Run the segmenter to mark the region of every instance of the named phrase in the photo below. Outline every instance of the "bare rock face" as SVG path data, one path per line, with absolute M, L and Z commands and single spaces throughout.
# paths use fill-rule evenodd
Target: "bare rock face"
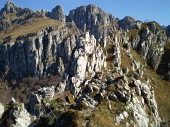
M 8 74 L 9 78 L 14 78 L 16 79 L 29 76 L 36 76 L 40 77 L 44 75 L 50 74 L 54 75 L 57 74 L 61 74 L 64 72 L 64 68 L 67 68 L 69 65 L 68 61 L 69 62 L 72 52 L 76 45 L 76 38 L 75 34 L 79 35 L 79 31 L 75 31 L 66 27 L 67 28 L 65 28 L 61 30 L 55 30 L 51 33 L 51 28 L 48 28 L 42 31 L 38 32 L 38 37 L 33 37 L 32 39 L 24 40 L 26 41 L 15 42 L 5 45 L 4 44 L 0 44 L 0 51 L 2 52 L 0 55 L 0 64 L 3 71 L 5 71 L 5 67 L 9 62 L 10 70 Z M 64 63 L 61 62 L 63 61 Z
M 65 22 L 66 18 L 64 11 L 61 5 L 60 5 L 56 6 L 56 7 L 52 9 L 50 16 L 52 19 L 58 20 L 62 22 Z
M 110 112 L 117 125 L 121 125 L 126 120 L 126 126 L 135 125 L 133 126 L 145 127 L 149 126 L 156 127 L 160 125 L 160 119 L 153 89 L 151 83 L 143 78 L 146 74 L 143 63 L 147 62 L 156 71 L 163 56 L 166 43 L 166 35 L 165 37 L 161 28 L 154 22 L 142 24 L 134 19 L 128 16 L 117 22 L 120 28 L 112 27 L 108 27 L 116 22 L 113 16 L 104 12 L 103 10 L 91 4 L 87 6 L 82 6 L 70 11 L 70 13 L 66 20 L 70 22 L 65 23 L 66 17 L 62 8 L 60 5 L 55 7 L 51 13 L 41 10 L 34 13 L 46 16 L 48 16 L 53 19 L 61 21 L 61 26 L 55 27 L 48 27 L 41 31 L 19 36 L 15 42 L 0 44 L 0 69 L 5 73 L 5 68 L 8 64 L 10 68 L 7 77 L 9 79 L 21 79 L 29 76 L 42 78 L 42 76 L 57 75 L 61 77 L 62 81 L 57 84 L 56 88 L 52 87 L 43 87 L 30 95 L 29 108 L 29 114 L 23 104 L 18 104 L 14 100 L 9 103 L 9 105 L 13 106 L 10 113 L 10 119 L 14 120 L 13 127 L 22 127 L 31 126 L 37 121 L 31 121 L 32 115 L 36 116 L 39 121 L 43 120 L 42 115 L 49 116 L 55 111 L 54 101 L 57 105 L 61 100 L 66 103 L 60 107 L 70 106 L 70 108 L 88 110 L 89 110 L 88 116 L 92 115 L 89 113 L 94 113 L 97 106 L 102 106 L 102 101 L 107 101 L 107 112 L 114 110 L 121 110 L 121 112 L 116 111 L 114 115 Z M 140 52 L 143 58 L 143 61 L 139 61 L 138 56 L 132 48 Z M 18 14 L 22 15 L 24 12 L 33 13 L 28 9 L 20 9 Z M 112 105 L 118 102 L 125 103 L 122 108 Z M 14 9 L 5 9 L 9 11 L 18 11 L 12 3 L 9 6 Z M 0 103 L 0 119 L 4 111 L 3 107 Z M 63 121 L 58 120 L 61 125 Z M 89 32 L 81 32 L 89 30 Z M 134 33 L 137 31 L 136 36 Z
M 79 38 L 77 48 L 76 48 L 72 59 L 70 60 L 73 61 L 69 64 L 73 66 L 71 66 L 68 73 L 70 74 L 71 80 L 70 89 L 75 95 L 79 93 L 80 91 L 80 89 L 79 88 L 83 81 L 88 78 L 90 79 L 91 78 L 95 75 L 95 73 L 102 70 L 102 68 L 106 68 L 106 58 L 104 54 L 103 55 L 103 51 L 100 46 L 96 46 L 96 40 L 92 34 L 90 37 L 89 32 L 87 32 L 84 36 Z
M 53 101 L 55 91 L 53 86 L 51 87 L 44 87 L 39 89 L 37 93 L 34 94 L 33 92 L 30 96 L 29 104 L 30 106 L 30 110 L 29 110 L 31 114 L 37 116 L 38 118 L 41 114 L 42 116 L 41 112 L 39 112 L 36 108 L 35 110 L 35 106 L 38 104 L 41 105 L 42 101 L 45 99 L 47 99 L 51 101 L 52 99 Z
M 20 23 L 24 20 L 28 20 L 30 18 L 34 15 L 34 11 L 28 8 L 22 8 L 16 5 L 12 2 L 7 2 L 4 7 L 4 8 L 1 9 L 0 14 L 0 31 L 1 31 L 7 28 L 13 24 L 16 23 L 16 24 Z M 11 15 L 10 16 L 6 14 L 8 14 L 11 13 Z M 19 16 L 23 16 L 24 14 L 24 18 Z M 13 15 L 15 12 L 15 16 Z
M 102 9 L 92 4 L 91 4 L 87 6 L 82 6 L 70 11 L 69 16 L 68 14 L 67 21 L 69 22 L 74 21 L 77 27 L 84 31 L 89 30 L 91 30 L 97 27 L 98 27 L 99 24 L 101 24 L 105 26 L 109 25 L 114 23 L 114 17 L 110 14 L 105 13 Z
M 125 108 L 128 112 L 129 109 L 131 112 L 132 117 L 134 118 L 133 125 L 140 127 L 149 126 L 156 127 L 160 126 L 161 119 L 160 119 L 158 111 L 157 104 L 155 100 L 154 93 L 148 85 L 143 83 L 139 80 L 135 80 L 133 81 L 133 85 L 135 88 L 134 90 L 132 86 L 128 91 L 128 95 L 129 93 L 130 97 L 127 102 L 127 104 Z M 121 121 L 128 118 L 129 117 L 129 113 L 125 111 L 116 116 L 115 119 L 116 123 L 119 125 Z M 120 97 L 127 96 L 122 94 L 127 92 L 125 91 L 122 92 L 118 91 L 119 92 L 119 96 L 114 95 L 114 102 L 115 100 L 117 101 L 116 97 L 119 97 L 119 102 L 120 100 L 121 102 Z M 151 109 L 150 112 L 150 117 L 148 117 L 149 113 L 148 114 L 147 108 Z M 112 96 L 111 100 L 113 98 Z
M 10 21 L 7 17 L 7 20 L 5 20 L 4 16 L 5 18 L 8 13 L 12 13 L 20 11 L 22 8 L 19 7 L 12 2 L 7 2 L 4 7 L 4 8 L 1 9 L 0 14 L 0 31 L 1 31 L 10 26 L 12 22 L 13 21 Z
M 0 120 L 2 116 L 3 115 L 4 109 L 3 105 L 0 103 Z
M 5 14 L 16 12 L 20 10 L 22 8 L 20 7 L 19 7 L 12 2 L 7 2 L 4 7 L 4 8 L 1 9 L 0 14 L 1 16 L 3 13 L 7 13 Z
M 166 34 L 169 38 L 170 36 L 170 26 L 169 24 L 166 28 Z
M 15 108 L 10 111 L 10 115 L 11 119 L 14 119 L 15 123 L 11 126 L 16 127 L 27 127 L 31 124 L 31 120 L 30 115 L 27 111 L 24 106 L 24 104 L 18 104 L 17 108 Z
M 41 9 L 35 12 L 35 13 L 39 15 L 41 15 L 45 17 L 46 15 L 46 17 L 50 17 L 50 12 L 46 10 Z
M 129 16 L 125 16 L 123 19 L 118 21 L 118 23 L 119 27 L 123 29 L 123 30 L 127 30 L 128 28 L 128 30 L 135 29 L 140 29 L 141 27 L 141 22 L 139 21 L 137 21 L 133 18 Z
M 162 57 L 164 53 L 164 49 L 166 45 L 166 43 L 167 37 L 165 35 L 161 34 L 163 31 L 163 29 L 155 22 L 151 22 L 146 24 L 146 28 L 142 29 L 141 28 L 141 32 L 140 36 L 138 35 L 137 34 L 135 38 L 134 36 L 131 42 L 132 47 L 137 50 L 141 50 L 142 51 L 141 54 L 143 55 L 144 59 L 146 59 L 148 64 L 156 71 L 161 61 Z

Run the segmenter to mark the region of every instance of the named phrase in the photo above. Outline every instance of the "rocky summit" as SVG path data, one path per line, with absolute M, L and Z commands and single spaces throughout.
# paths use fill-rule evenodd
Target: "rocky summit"
M 51 12 L 43 10 L 34 11 L 28 8 L 23 8 L 16 5 L 12 2 L 7 2 L 0 12 L 0 107 L 0 126 L 5 127 L 88 127 L 170 127 L 170 93 L 169 95 L 170 86 L 170 26 L 161 26 L 156 21 L 148 22 L 143 22 L 126 15 L 123 19 L 115 18 L 112 14 L 108 14 L 103 10 L 95 5 L 91 4 L 71 10 L 67 17 L 61 5 L 54 7 Z

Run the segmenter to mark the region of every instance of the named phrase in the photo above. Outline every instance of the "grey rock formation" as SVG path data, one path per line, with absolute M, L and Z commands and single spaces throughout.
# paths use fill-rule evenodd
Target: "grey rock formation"
M 113 60 L 114 65 L 115 63 L 115 68 L 114 69 L 117 73 L 120 72 L 121 59 L 120 48 L 119 43 L 117 43 L 114 47 L 114 56 L 115 56 Z
M 41 94 L 43 98 L 48 98 L 46 99 L 52 100 L 53 99 L 55 90 L 54 91 L 54 86 L 50 87 L 44 87 L 39 89 L 38 92 Z
M 3 13 L 7 14 L 10 13 L 17 12 L 22 9 L 20 8 L 22 7 L 20 7 L 16 5 L 12 2 L 7 2 L 4 7 L 5 8 L 2 8 L 0 12 L 0 17 Z
M 0 120 L 4 112 L 4 107 L 0 102 Z
M 56 6 L 51 13 L 41 10 L 33 13 L 28 9 L 20 9 L 18 15 L 26 13 L 44 16 L 48 16 L 53 19 L 61 21 L 61 26 L 55 27 L 48 27 L 41 31 L 20 35 L 15 42 L 0 44 L 0 69 L 5 73 L 5 67 L 9 64 L 10 69 L 7 78 L 10 79 L 20 79 L 28 76 L 41 78 L 43 76 L 54 75 L 58 75 L 61 77 L 62 81 L 57 84 L 56 88 L 52 87 L 46 87 L 40 88 L 37 92 L 30 94 L 29 109 L 29 115 L 24 106 L 25 105 L 16 103 L 14 99 L 10 104 L 13 107 L 10 113 L 10 118 L 16 122 L 12 126 L 30 126 L 31 122 L 30 114 L 36 116 L 41 122 L 41 115 L 50 116 L 52 114 L 56 116 L 55 110 L 60 110 L 54 105 L 59 103 L 67 98 L 67 102 L 65 104 L 71 105 L 76 109 L 81 108 L 79 109 L 88 110 L 87 115 L 94 112 L 97 105 L 100 105 L 103 100 L 107 102 L 108 112 L 120 107 L 114 107 L 113 104 L 121 102 L 120 106 L 124 104 L 123 110 L 114 116 L 115 123 L 118 125 L 127 119 L 126 126 L 132 125 L 142 127 L 148 127 L 146 126 L 156 127 L 160 125 L 160 119 L 153 89 L 151 87 L 151 81 L 145 82 L 143 75 L 146 77 L 143 63 L 138 62 L 138 56 L 132 48 L 140 52 L 143 57 L 143 61 L 145 61 L 156 71 L 163 55 L 167 37 L 162 34 L 163 32 L 155 22 L 148 23 L 141 26 L 141 22 L 130 17 L 126 17 L 122 20 L 119 21 L 119 26 L 123 28 L 108 27 L 116 22 L 113 16 L 104 12 L 103 10 L 91 4 L 87 6 L 82 6 L 72 10 L 67 18 L 68 23 L 65 22 L 66 18 L 63 10 L 61 6 Z M 60 106 L 61 110 L 65 110 L 63 105 L 56 105 Z M 139 33 L 132 35 L 131 30 Z M 14 6 L 12 11 L 16 10 Z M 0 112 L 0 117 L 3 112 L 2 108 L 2 113 Z M 90 29 L 90 33 L 86 31 Z M 139 78 L 143 78 L 141 82 Z
M 148 85 L 143 83 L 139 80 L 134 80 L 133 85 L 135 86 L 135 90 L 133 89 L 130 90 L 129 93 L 130 91 L 131 100 L 129 101 L 128 102 L 126 107 L 124 108 L 128 111 L 129 110 L 131 110 L 132 116 L 135 120 L 133 124 L 140 127 L 148 126 L 157 127 L 160 125 L 161 120 L 159 116 L 158 111 L 157 104 L 155 100 L 154 93 L 155 92 L 151 91 Z M 129 116 L 127 112 L 123 112 L 123 113 L 118 114 L 115 119 L 116 123 L 119 125 L 122 120 L 127 118 Z M 152 109 L 150 117 L 152 117 L 152 120 L 148 117 L 147 106 Z M 124 97 L 123 96 L 122 92 L 119 92 L 122 97 Z
M 79 99 L 79 103 L 82 103 L 80 104 L 85 106 L 82 108 L 90 108 L 94 110 L 96 105 L 99 104 L 89 96 L 87 95 L 82 95 Z
M 117 96 L 113 93 L 109 95 L 109 99 L 113 100 L 114 101 L 118 101 Z
M 13 119 L 14 119 L 15 123 L 11 126 L 16 127 L 27 127 L 31 124 L 31 120 L 30 115 L 27 111 L 24 106 L 25 105 L 21 103 L 20 105 L 18 102 L 18 106 L 10 111 L 10 118 Z
M 105 13 L 102 9 L 92 4 L 91 4 L 87 6 L 82 6 L 70 11 L 70 12 L 67 18 L 67 21 L 70 22 L 74 21 L 77 27 L 84 31 L 89 30 L 91 30 L 98 27 L 98 25 L 103 25 L 105 26 L 110 25 L 114 23 L 114 17 L 110 14 Z
M 0 55 L 0 64 L 1 68 L 5 71 L 5 67 L 9 62 L 10 64 L 10 69 L 8 77 L 10 78 L 14 78 L 16 79 L 29 76 L 36 76 L 40 77 L 49 73 L 53 75 L 62 73 L 64 68 L 63 67 L 67 68 L 69 65 L 68 61 L 69 62 L 72 52 L 74 49 L 76 45 L 77 39 L 76 41 L 76 36 L 75 34 L 79 35 L 80 34 L 78 30 L 77 31 L 64 27 L 66 28 L 60 30 L 60 28 L 58 28 L 52 32 L 50 27 L 42 31 L 38 32 L 38 37 L 34 37 L 31 39 L 26 39 L 25 41 L 21 41 L 13 42 L 9 44 L 5 45 L 4 44 L 0 44 L 0 51 L 2 52 Z M 60 57 L 64 63 L 62 66 L 60 61 L 60 63 L 56 61 Z
M 169 24 L 166 28 L 166 34 L 169 38 L 170 36 L 170 26 Z
M 157 70 L 159 63 L 160 65 L 161 59 L 164 53 L 164 49 L 166 45 L 166 43 L 167 37 L 163 34 L 160 33 L 164 30 L 157 24 L 156 26 L 156 22 L 151 22 L 146 24 L 146 28 L 142 29 L 141 30 L 141 36 L 137 35 L 132 39 L 131 44 L 134 49 L 139 50 L 139 48 L 142 52 L 140 53 L 143 55 L 144 59 L 146 59 L 148 64 L 155 70 Z
M 62 22 L 65 22 L 66 18 L 64 11 L 61 5 L 60 5 L 56 6 L 56 7 L 52 9 L 50 16 L 52 19 L 58 20 Z
M 29 110 L 31 114 L 37 117 L 41 116 L 43 113 L 38 110 L 40 109 L 35 106 L 40 105 L 41 105 L 43 100 L 49 100 L 49 101 L 53 100 L 55 91 L 53 86 L 51 87 L 44 87 L 39 89 L 36 94 L 32 93 L 30 96 L 30 98 L 29 102 L 30 108 Z
M 137 21 L 133 18 L 129 16 L 125 16 L 123 19 L 118 21 L 118 23 L 119 27 L 123 29 L 124 30 L 128 30 L 126 29 L 130 30 L 136 28 L 136 29 L 140 29 L 141 27 L 141 22 L 139 21 Z
M 42 98 L 42 96 L 38 96 L 37 94 L 32 93 L 30 96 L 29 105 L 30 107 L 29 112 L 33 115 L 38 117 L 39 115 L 39 111 L 35 109 L 35 105 L 37 104 L 41 104 Z
M 39 15 L 41 15 L 45 17 L 46 15 L 46 17 L 50 17 L 50 12 L 42 9 L 39 10 L 35 12 L 35 13 Z
M 1 31 L 7 28 L 13 24 L 16 24 L 14 23 L 18 24 L 25 20 L 27 20 L 32 17 L 33 17 L 34 13 L 35 12 L 28 8 L 22 8 L 16 5 L 12 2 L 7 2 L 4 7 L 4 8 L 1 9 L 0 14 L 0 31 Z M 6 14 L 11 13 L 11 15 L 10 16 Z M 15 15 L 12 14 L 16 13 L 15 14 Z
M 14 98 L 12 97 L 11 101 L 8 103 L 11 105 L 15 104 L 16 102 Z
M 100 46 L 96 46 L 96 40 L 92 34 L 90 37 L 89 32 L 88 32 L 83 36 L 85 37 L 81 37 L 78 41 L 78 43 L 77 47 L 74 52 L 73 57 L 71 60 L 72 61 L 71 65 L 72 65 L 69 70 L 69 73 L 72 78 L 71 79 L 72 84 L 70 88 L 70 89 L 74 94 L 78 94 L 80 91 L 79 87 L 81 83 L 86 79 L 84 78 L 90 78 L 94 77 L 95 73 L 96 72 L 101 71 L 102 68 L 106 68 L 106 58 L 103 53 L 103 51 Z

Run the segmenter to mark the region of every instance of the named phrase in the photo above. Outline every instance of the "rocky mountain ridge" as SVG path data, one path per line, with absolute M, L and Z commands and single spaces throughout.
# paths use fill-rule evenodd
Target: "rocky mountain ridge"
M 169 117 L 167 113 L 169 110 L 169 104 L 167 100 L 169 99 L 168 91 L 163 90 L 170 87 L 168 82 L 164 81 L 156 74 L 156 70 L 162 76 L 167 76 L 169 81 L 169 60 L 163 58 L 167 53 L 170 41 L 166 34 L 166 31 L 156 22 L 143 23 L 128 16 L 121 20 L 116 19 L 110 14 L 105 13 L 102 9 L 92 4 L 86 6 L 82 6 L 70 11 L 70 14 L 66 17 L 61 5 L 56 6 L 51 12 L 42 10 L 35 12 L 29 9 L 23 9 L 17 6 L 12 2 L 8 2 L 0 12 L 1 18 L 1 35 L 5 36 L 0 45 L 0 70 L 2 71 L 1 78 L 6 72 L 6 67 L 10 68 L 6 75 L 7 80 L 17 79 L 12 85 L 6 85 L 4 80 L 1 80 L 0 90 L 6 89 L 10 90 L 14 92 L 14 88 L 20 88 L 23 96 L 29 96 L 29 104 L 24 104 L 22 102 L 17 102 L 13 98 L 9 104 L 0 102 L 0 116 L 1 118 L 0 125 L 8 127 L 9 121 L 12 126 L 20 127 L 49 126 L 100 126 L 124 126 L 145 127 L 149 126 L 153 127 L 168 126 Z M 28 77 L 39 77 L 37 82 L 42 88 L 35 89 L 31 95 L 26 94 L 28 87 L 31 82 L 27 83 L 23 82 L 24 85 L 20 87 L 21 81 Z M 20 35 L 16 34 L 20 28 L 26 28 L 26 26 L 35 27 L 39 25 L 41 20 L 48 20 L 49 27 L 43 25 L 35 31 L 31 29 L 25 34 Z M 56 75 L 60 77 L 61 81 L 51 84 L 47 87 L 41 86 L 43 77 L 47 77 L 47 80 Z M 14 27 L 19 24 L 25 24 L 16 27 Z M 165 107 L 160 107 L 163 103 Z M 107 118 L 109 122 L 104 122 Z M 38 24 L 34 25 L 35 21 Z M 163 82 L 166 84 L 159 84 Z

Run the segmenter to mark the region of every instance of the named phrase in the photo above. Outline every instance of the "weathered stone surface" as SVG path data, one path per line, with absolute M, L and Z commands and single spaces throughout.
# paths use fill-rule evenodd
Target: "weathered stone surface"
M 65 22 L 66 18 L 64 11 L 61 5 L 60 5 L 56 6 L 56 7 L 52 9 L 50 16 L 52 19 L 58 20 L 62 22 Z
M 13 24 L 16 24 L 14 23 L 18 24 L 25 20 L 27 20 L 33 16 L 34 15 L 34 11 L 33 11 L 30 9 L 26 8 L 22 8 L 14 4 L 14 2 L 10 2 L 12 1 L 8 2 L 7 2 L 4 7 L 4 8 L 1 9 L 0 14 L 0 31 L 1 31 L 7 28 Z M 10 16 L 8 15 L 9 13 L 14 14 L 14 12 L 16 16 L 12 16 L 12 15 Z M 23 17 L 21 18 L 20 16 L 23 16 L 24 14 L 24 20 Z
M 12 120 L 14 117 L 15 123 L 11 126 L 16 127 L 27 127 L 31 124 L 31 120 L 30 115 L 27 111 L 24 106 L 24 104 L 18 104 L 17 108 L 15 108 L 10 111 L 10 116 Z
M 52 100 L 53 99 L 55 90 L 54 91 L 54 86 L 50 87 L 44 87 L 39 89 L 38 92 L 40 92 L 40 94 L 41 94 L 43 98 L 48 98 L 46 99 Z
M 76 109 L 82 109 L 95 111 L 96 106 L 104 100 L 108 101 L 108 112 L 117 108 L 124 111 L 114 117 L 116 124 L 121 124 L 121 121 L 128 119 L 127 126 L 132 125 L 141 127 L 150 126 L 159 126 L 160 121 L 157 104 L 154 95 L 154 91 L 150 88 L 151 82 L 149 80 L 143 83 L 144 79 L 140 80 L 145 72 L 143 63 L 139 62 L 134 50 L 130 50 L 131 47 L 137 51 L 140 51 L 142 56 L 151 67 L 156 70 L 164 53 L 164 49 L 166 40 L 158 26 L 155 22 L 146 24 L 141 26 L 141 22 L 129 17 L 125 17 L 123 20 L 119 21 L 119 25 L 123 28 L 115 27 L 107 27 L 115 22 L 114 16 L 107 14 L 102 10 L 91 3 L 91 5 L 79 7 L 71 11 L 67 19 L 71 23 L 65 23 L 65 15 L 61 6 L 58 6 L 53 9 L 51 13 L 43 10 L 40 10 L 34 13 L 43 16 L 49 16 L 53 19 L 62 21 L 61 26 L 57 27 L 47 27 L 43 31 L 20 35 L 14 43 L 0 44 L 0 67 L 5 73 L 5 66 L 9 64 L 10 68 L 7 78 L 12 79 L 18 79 L 30 76 L 38 76 L 40 79 L 42 76 L 57 75 L 61 76 L 62 81 L 58 84 L 56 88 L 52 87 L 46 87 L 40 88 L 37 92 L 30 95 L 29 110 L 30 114 L 35 115 L 38 119 L 44 114 L 45 115 L 53 112 L 53 108 L 50 107 L 50 103 L 57 100 L 53 97 L 56 91 L 56 96 L 63 100 L 66 98 L 67 102 L 66 105 L 72 105 Z M 16 126 L 28 126 L 30 122 L 29 116 L 22 105 L 11 110 L 11 114 L 16 122 Z M 112 105 L 118 101 L 121 101 L 121 105 L 126 104 L 121 109 Z M 28 9 L 21 9 L 18 15 L 21 15 L 25 13 L 33 13 Z M 139 31 L 136 36 L 128 33 L 131 29 L 135 29 L 135 31 Z M 131 68 L 128 63 L 126 68 L 126 61 L 128 58 L 131 63 Z M 83 32 L 78 29 L 79 28 L 84 31 L 90 30 L 90 32 Z M 18 104 L 13 101 L 11 105 Z M 5 39 L 10 41 L 10 36 Z M 50 110 L 46 112 L 43 108 Z M 67 91 L 71 91 L 71 94 Z M 23 118 L 22 115 L 26 115 Z M 116 102 L 109 101 L 111 100 Z
M 72 52 L 76 45 L 76 37 L 73 32 L 79 33 L 77 31 L 73 31 L 70 29 L 66 28 L 61 30 L 57 30 L 52 33 L 50 32 L 50 28 L 38 33 L 40 36 L 36 38 L 34 38 L 19 42 L 14 42 L 6 45 L 2 44 L 0 44 L 0 52 L 1 50 L 0 59 L 0 65 L 3 71 L 5 71 L 5 67 L 9 62 L 10 70 L 8 76 L 11 80 L 12 78 L 16 79 L 29 76 L 36 76 L 40 77 L 49 73 L 55 75 L 53 74 L 58 74 L 62 75 L 64 71 L 65 67 L 69 66 L 68 62 L 72 53 Z M 72 34 L 73 34 L 70 38 L 66 37 Z M 67 64 L 62 63 L 63 60 Z M 67 41 L 62 39 L 67 38 Z
M 42 96 L 40 96 L 36 94 L 32 93 L 30 96 L 29 105 L 30 107 L 29 112 L 33 115 L 34 115 L 38 117 L 39 116 L 39 112 L 34 108 L 36 104 L 41 104 L 42 98 L 43 100 Z
M 50 101 L 54 99 L 54 95 L 55 91 L 53 86 L 51 87 L 44 87 L 39 89 L 37 93 L 34 94 L 33 92 L 30 96 L 29 105 L 30 107 L 29 112 L 33 115 L 37 117 L 41 117 L 39 116 L 42 115 L 42 112 L 39 111 L 37 107 L 36 109 L 36 105 L 41 105 L 43 100 L 50 100 Z
M 118 100 L 117 96 L 113 93 L 109 95 L 109 99 L 116 101 L 118 101 Z
M 42 15 L 44 17 L 50 17 L 50 12 L 43 9 L 41 9 L 35 12 L 35 13 L 39 15 Z
M 98 27 L 99 24 L 101 24 L 105 26 L 109 25 L 114 23 L 114 17 L 110 14 L 105 13 L 102 9 L 92 4 L 91 4 L 87 6 L 82 6 L 70 11 L 69 16 L 68 14 L 67 21 L 69 22 L 74 21 L 78 28 L 79 28 L 84 31 L 87 30 L 91 30 Z
M 129 30 L 136 28 L 140 28 L 140 23 L 138 22 L 133 18 L 129 16 L 125 16 L 123 19 L 118 21 L 118 23 L 119 27 L 120 27 L 124 30 L 130 29 Z
M 8 103 L 11 105 L 16 103 L 15 99 L 12 97 L 11 101 Z
M 4 112 L 4 107 L 0 102 L 0 120 Z
M 81 108 L 88 108 L 95 109 L 95 107 L 98 103 L 89 96 L 87 95 L 82 95 L 79 99 L 79 103 L 84 103 L 83 104 L 85 106 Z M 82 105 L 82 104 L 81 104 L 81 105 Z
M 7 2 L 4 7 L 4 8 L 1 9 L 0 14 L 1 16 L 5 11 L 6 14 L 16 12 L 22 9 L 20 8 L 22 7 L 18 7 L 18 6 L 13 3 L 15 2 Z
M 170 36 L 170 26 L 169 24 L 166 28 L 166 34 L 169 38 Z
M 131 44 L 134 49 L 139 50 L 139 48 L 142 52 L 140 53 L 143 55 L 144 59 L 146 59 L 148 64 L 156 71 L 161 61 L 161 59 L 164 53 L 164 49 L 166 44 L 166 36 L 161 34 L 159 33 L 161 33 L 163 29 L 161 29 L 155 22 L 151 22 L 146 25 L 146 28 L 141 30 L 141 36 L 137 36 L 133 38 Z

